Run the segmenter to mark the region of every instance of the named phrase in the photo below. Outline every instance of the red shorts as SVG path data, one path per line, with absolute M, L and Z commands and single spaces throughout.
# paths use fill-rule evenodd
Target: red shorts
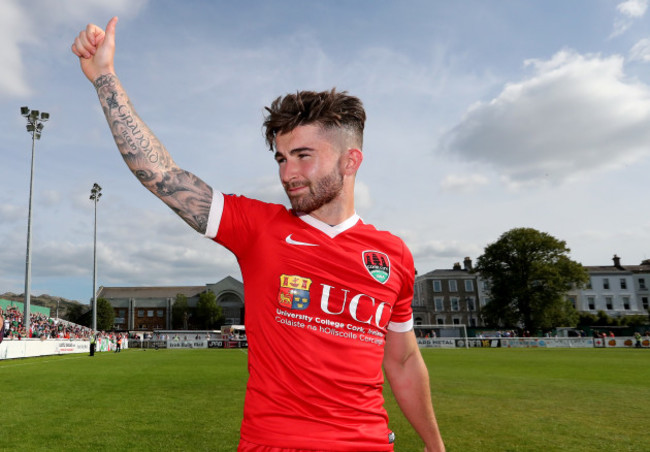
M 264 446 L 251 443 L 244 440 L 240 439 L 239 445 L 237 451 L 238 452 L 328 452 L 326 451 L 299 449 L 292 449 Z
M 282 448 L 266 446 L 259 445 L 240 439 L 239 445 L 237 451 L 238 452 L 330 452 L 328 451 L 319 450 L 311 449 L 298 449 Z M 392 448 L 389 450 L 393 450 Z

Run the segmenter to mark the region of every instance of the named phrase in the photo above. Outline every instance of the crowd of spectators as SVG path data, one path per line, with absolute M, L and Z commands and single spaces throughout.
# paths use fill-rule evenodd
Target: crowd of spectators
M 63 320 L 50 318 L 40 313 L 30 313 L 30 328 L 28 332 L 23 322 L 24 316 L 15 306 L 9 306 L 4 310 L 0 307 L 0 313 L 4 318 L 5 340 L 20 340 L 24 338 L 58 339 L 79 340 L 88 340 L 92 334 L 92 329 Z

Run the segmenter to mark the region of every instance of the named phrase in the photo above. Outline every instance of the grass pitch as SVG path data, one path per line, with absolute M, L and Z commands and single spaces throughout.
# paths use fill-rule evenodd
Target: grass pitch
M 246 380 L 246 352 L 241 350 L 131 350 L 120 353 L 99 353 L 94 357 L 73 355 L 0 361 L 2 416 L 0 450 L 133 451 L 235 451 L 238 438 Z M 582 349 L 503 349 L 437 350 L 425 349 L 423 354 L 430 373 L 434 405 L 448 451 L 476 452 L 571 451 L 647 451 L 650 443 L 647 408 L 650 397 L 650 350 Z M 400 413 L 387 387 L 386 396 L 392 429 L 397 433 L 396 451 L 422 451 L 420 440 Z

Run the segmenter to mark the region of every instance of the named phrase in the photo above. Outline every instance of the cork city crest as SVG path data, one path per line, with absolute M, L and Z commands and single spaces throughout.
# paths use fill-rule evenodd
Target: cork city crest
M 388 256 L 384 253 L 377 251 L 365 251 L 362 253 L 363 259 L 363 263 L 370 274 L 374 279 L 383 284 L 389 279 L 390 273 L 390 262 Z
M 293 275 L 287 275 L 283 274 L 280 278 L 280 287 L 278 295 L 278 302 L 282 307 L 295 310 L 303 310 L 308 307 L 310 300 L 310 296 L 309 289 L 312 283 L 311 279 Z

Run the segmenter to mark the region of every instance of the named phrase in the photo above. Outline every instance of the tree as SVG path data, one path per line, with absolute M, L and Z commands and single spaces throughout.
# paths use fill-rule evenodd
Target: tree
M 224 319 L 221 307 L 217 305 L 216 296 L 213 292 L 207 291 L 199 295 L 199 300 L 197 304 L 196 314 L 197 316 L 197 322 L 202 325 L 206 329 L 211 329 L 222 323 Z
M 115 319 L 114 310 L 110 303 L 106 298 L 101 297 L 97 299 L 97 331 L 108 331 L 113 329 L 114 321 Z
M 66 313 L 66 317 L 70 322 L 75 323 L 79 325 L 86 326 L 90 326 L 91 317 L 87 314 L 90 312 L 90 308 L 88 305 L 76 304 L 72 304 L 68 306 Z
M 579 318 L 575 309 L 566 298 L 566 294 L 572 285 L 581 286 L 588 282 L 589 275 L 582 265 L 568 258 L 569 249 L 564 241 L 559 240 L 548 234 L 531 228 L 515 228 L 505 233 L 495 242 L 486 247 L 483 254 L 477 260 L 476 270 L 489 281 L 491 292 L 490 302 L 483 308 L 483 317 L 488 325 L 514 327 L 521 326 L 532 333 L 542 330 L 547 330 L 557 326 L 576 326 Z
M 188 330 L 188 320 L 190 316 L 190 310 L 188 304 L 188 299 L 186 295 L 178 293 L 176 296 L 174 304 L 172 308 L 172 323 L 174 328 Z

